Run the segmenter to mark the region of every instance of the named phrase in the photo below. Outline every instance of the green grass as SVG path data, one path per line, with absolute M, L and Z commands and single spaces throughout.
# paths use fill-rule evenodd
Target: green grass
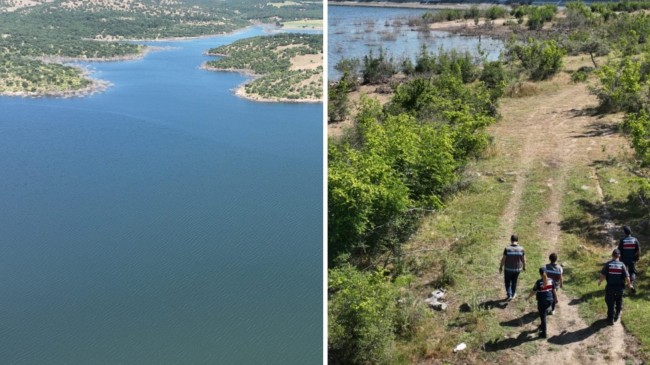
M 574 169 L 568 177 L 569 188 L 564 200 L 562 209 L 563 223 L 562 246 L 560 257 L 565 266 L 565 289 L 580 301 L 580 314 L 590 323 L 606 317 L 606 305 L 604 301 L 604 284 L 599 287 L 597 281 L 601 267 L 610 257 L 612 246 L 608 242 L 602 231 L 600 199 L 596 190 L 596 180 L 588 177 L 593 174 L 591 168 L 586 166 Z M 614 160 L 597 165 L 595 171 L 599 179 L 612 220 L 618 228 L 625 223 L 638 228 L 644 214 L 649 213 L 637 202 L 628 199 L 628 195 L 635 190 L 633 177 L 626 165 Z M 644 360 L 650 357 L 650 284 L 645 274 L 641 272 L 637 279 L 638 295 L 625 297 L 622 322 L 625 327 L 641 344 L 640 355 Z M 643 245 L 647 242 L 647 231 L 637 229 L 635 233 Z M 643 256 L 638 266 L 643 270 L 648 264 L 648 256 Z
M 541 221 L 541 214 L 546 210 L 552 190 L 546 183 L 559 170 L 541 164 L 534 167 L 528 174 L 526 187 L 522 195 L 521 203 L 519 209 L 518 218 L 514 226 L 514 231 L 519 235 L 520 243 L 526 250 L 527 264 L 528 273 L 523 274 L 526 285 L 532 288 L 532 284 L 538 279 L 539 275 L 537 270 L 541 265 L 546 263 L 547 252 L 549 252 L 548 243 L 543 240 L 539 233 L 539 226 L 546 223 Z
M 514 177 L 507 174 L 512 166 L 505 157 L 496 157 L 470 165 L 465 175 L 471 181 L 468 188 L 448 199 L 445 209 L 424 219 L 418 232 L 406 247 L 407 256 L 405 263 L 410 271 L 418 273 L 423 282 L 413 289 L 419 292 L 420 297 L 425 297 L 434 288 L 441 286 L 449 289 L 447 301 L 450 305 L 446 313 L 434 312 L 432 318 L 427 319 L 417 335 L 407 343 L 397 343 L 397 357 L 407 364 L 415 359 L 432 358 L 442 361 L 452 354 L 451 350 L 461 341 L 467 344 L 468 350 L 454 355 L 453 362 L 496 362 L 504 355 L 500 352 L 488 352 L 480 350 L 487 342 L 502 340 L 511 328 L 499 326 L 498 309 L 485 309 L 485 303 L 503 298 L 503 287 L 494 288 L 494 281 L 502 282 L 502 275 L 497 273 L 502 251 L 510 234 L 502 232 L 500 218 L 503 214 L 511 194 Z M 408 251 L 420 253 L 408 256 Z M 461 307 L 469 308 L 469 311 L 460 311 Z M 499 177 L 505 178 L 505 182 L 498 182 Z M 440 331 L 442 325 L 445 329 Z

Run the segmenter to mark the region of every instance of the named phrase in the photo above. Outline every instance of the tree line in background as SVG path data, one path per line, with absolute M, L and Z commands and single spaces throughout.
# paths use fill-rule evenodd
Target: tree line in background
M 341 137 L 329 140 L 328 157 L 329 359 L 330 364 L 387 364 L 396 362 L 395 341 L 408 341 L 427 315 L 422 306 L 416 305 L 409 287 L 414 275 L 403 261 L 402 246 L 415 231 L 422 216 L 440 209 L 449 195 L 465 187 L 461 172 L 468 161 L 480 157 L 491 141 L 484 128 L 498 120 L 498 102 L 502 96 L 515 97 L 525 95 L 525 89 L 560 72 L 564 55 L 587 55 L 595 66 L 580 68 L 571 75 L 572 82 L 597 81 L 590 89 L 599 100 L 598 113 L 627 112 L 623 125 L 630 137 L 641 167 L 650 166 L 650 55 L 647 38 L 650 33 L 650 16 L 637 10 L 650 9 L 650 2 L 583 3 L 574 2 L 567 4 L 562 18 L 555 18 L 555 6 L 520 6 L 512 10 L 513 27 L 525 24 L 527 31 L 513 32 L 499 61 L 491 61 L 463 52 L 439 50 L 435 55 L 424 48 L 414 59 L 396 60 L 383 49 L 359 59 L 344 59 L 335 66 L 342 78 L 329 85 L 329 123 L 353 119 L 353 127 Z M 355 115 L 351 116 L 349 94 L 361 86 L 373 84 L 391 89 L 393 96 L 385 105 L 362 97 Z M 447 11 L 422 17 L 424 22 L 448 20 L 452 17 L 490 17 L 489 9 L 477 14 L 470 9 L 465 11 Z M 634 193 L 647 201 L 650 197 L 650 179 L 641 171 L 639 191 Z M 597 57 L 610 55 L 606 64 L 598 65 Z

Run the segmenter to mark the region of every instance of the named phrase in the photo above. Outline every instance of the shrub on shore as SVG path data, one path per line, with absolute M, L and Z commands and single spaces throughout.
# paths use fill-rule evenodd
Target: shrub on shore
M 562 66 L 562 59 L 566 52 L 553 40 L 540 41 L 529 38 L 526 43 L 518 42 L 508 44 L 506 54 L 510 62 L 519 61 L 523 69 L 522 71 L 526 73 L 531 80 L 538 81 L 547 79 L 559 72 Z

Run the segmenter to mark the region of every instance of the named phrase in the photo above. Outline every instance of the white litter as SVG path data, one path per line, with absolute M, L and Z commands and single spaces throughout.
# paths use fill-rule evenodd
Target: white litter
M 466 348 L 466 344 L 464 343 L 460 343 L 460 344 L 456 346 L 456 347 L 453 351 L 454 353 L 464 350 Z

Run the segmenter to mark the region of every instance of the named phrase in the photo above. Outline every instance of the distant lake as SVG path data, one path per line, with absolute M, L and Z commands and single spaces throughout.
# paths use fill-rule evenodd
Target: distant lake
M 114 83 L 106 92 L 83 98 L 60 99 L 0 97 L 0 297 L 0 364 L 22 365 L 209 364 L 322 364 L 322 104 L 257 103 L 234 97 L 232 89 L 247 79 L 238 73 L 210 72 L 199 69 L 207 49 L 265 33 L 257 26 L 230 35 L 175 42 L 154 42 L 155 46 L 170 47 L 135 61 L 87 64 L 94 76 Z
M 478 56 L 478 44 L 490 60 L 496 60 L 504 45 L 501 41 L 485 37 L 468 37 L 453 35 L 447 32 L 433 31 L 424 33 L 412 28 L 408 24 L 408 18 L 420 17 L 426 12 L 436 10 L 418 9 L 328 5 L 328 35 L 329 39 L 328 56 L 328 77 L 331 81 L 341 76 L 333 67 L 343 58 L 362 58 L 371 51 L 377 56 L 381 47 L 395 59 L 400 61 L 408 58 L 412 60 L 420 53 L 423 45 L 427 47 L 429 52 L 436 52 L 441 48 L 447 50 L 455 49 L 463 51 L 467 50 Z

